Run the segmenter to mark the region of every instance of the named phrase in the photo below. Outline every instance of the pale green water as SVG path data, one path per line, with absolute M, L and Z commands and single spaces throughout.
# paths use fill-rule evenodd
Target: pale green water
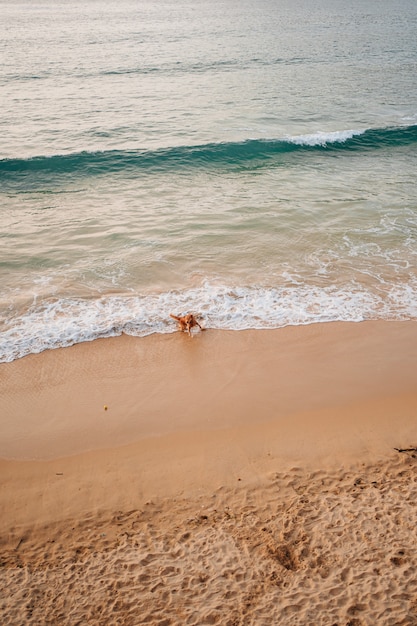
M 320 0 L 316 2 L 123 2 L 60 3 L 50 2 L 2 2 L 0 84 L 2 97 L 0 183 L 0 360 L 9 360 L 30 352 L 125 331 L 140 335 L 174 330 L 168 312 L 201 311 L 208 326 L 231 329 L 269 327 L 328 320 L 409 319 L 417 318 L 417 207 L 415 175 L 417 168 L 417 4 L 413 1 L 388 2 Z

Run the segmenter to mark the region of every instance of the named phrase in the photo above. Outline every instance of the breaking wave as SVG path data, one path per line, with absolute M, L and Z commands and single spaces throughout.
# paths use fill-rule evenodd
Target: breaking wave
M 176 330 L 175 322 L 168 317 L 170 312 L 181 314 L 192 311 L 201 315 L 206 328 L 229 330 L 264 329 L 275 329 L 291 325 L 302 325 L 312 323 L 342 321 L 357 322 L 373 319 L 396 320 L 417 319 L 417 282 L 405 284 L 392 284 L 385 293 L 370 292 L 354 282 L 342 288 L 332 287 L 298 286 L 273 288 L 259 287 L 247 287 L 235 288 L 206 284 L 198 288 L 184 291 L 171 291 L 154 295 L 104 296 L 97 298 L 51 298 L 34 304 L 23 311 L 11 313 L 10 318 L 2 323 L 6 330 L 0 334 L 0 362 L 9 362 L 29 354 L 101 338 L 126 334 L 141 337 L 156 333 L 170 333 Z
M 417 142 L 417 125 L 328 132 L 319 132 L 307 135 L 292 136 L 278 139 L 250 139 L 240 142 L 209 143 L 202 145 L 188 145 L 152 150 L 115 150 L 91 152 L 87 151 L 49 156 L 37 156 L 25 159 L 14 158 L 0 160 L 0 181 L 12 183 L 22 177 L 44 175 L 52 178 L 69 175 L 80 178 L 119 172 L 133 173 L 158 171 L 185 170 L 200 168 L 246 168 L 277 165 L 285 162 L 287 156 L 293 153 L 367 151 L 409 145 Z

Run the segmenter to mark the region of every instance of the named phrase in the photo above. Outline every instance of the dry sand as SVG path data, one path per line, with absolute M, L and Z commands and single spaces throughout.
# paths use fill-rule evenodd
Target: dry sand
M 0 367 L 1 422 L 0 427 L 0 624 L 118 625 L 300 625 L 304 626 L 417 625 L 417 451 L 417 322 L 357 324 L 324 324 L 279 330 L 235 333 L 209 331 L 190 337 L 179 334 L 138 339 L 122 337 L 34 355 Z

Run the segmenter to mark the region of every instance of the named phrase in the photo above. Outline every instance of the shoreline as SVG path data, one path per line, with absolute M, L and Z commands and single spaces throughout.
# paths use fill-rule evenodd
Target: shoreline
M 1 526 L 6 530 L 19 525 L 42 524 L 96 510 L 128 507 L 131 501 L 191 494 L 221 486 L 233 486 L 238 479 L 254 485 L 275 469 L 348 466 L 361 461 L 372 462 L 382 460 L 396 448 L 417 445 L 417 322 L 365 322 L 323 324 L 270 331 L 206 331 L 191 338 L 182 333 L 137 339 L 126 336 L 50 351 L 0 366 L 0 388 L 3 411 L 0 436 L 1 489 L 0 494 Z
M 286 427 L 290 417 L 311 413 L 354 410 L 361 405 L 382 403 L 416 394 L 416 371 L 417 321 L 393 322 L 369 321 L 358 323 L 336 322 L 290 327 L 274 330 L 218 331 L 195 332 L 192 338 L 183 333 L 138 338 L 125 335 L 77 344 L 71 347 L 47 351 L 0 365 L 0 391 L 3 418 L 0 425 L 0 459 L 19 460 L 45 460 L 64 457 L 95 450 L 112 448 L 174 433 L 239 428 L 274 422 Z
M 181 333 L 140 339 L 128 337 L 100 340 L 38 355 L 0 366 L 2 405 L 0 476 L 0 580 L 7 593 L 0 603 L 2 623 L 52 624 L 122 624 L 265 626 L 289 622 L 296 624 L 411 625 L 417 620 L 417 588 L 414 538 L 417 521 L 417 453 L 393 450 L 417 445 L 417 322 L 366 322 L 359 324 L 327 324 L 270 331 L 208 331 L 191 338 Z
M 192 339 L 181 332 L 138 338 L 126 335 L 95 340 L 27 356 L 9 363 L 0 364 L 0 389 L 3 417 L 0 427 L 0 459 L 44 460 L 127 444 L 143 439 L 183 431 L 225 429 L 284 419 L 291 415 L 347 407 L 371 400 L 414 393 L 416 379 L 414 366 L 417 362 L 413 348 L 417 346 L 417 321 L 391 322 L 370 321 L 366 322 L 330 322 L 270 330 L 221 331 L 194 332 Z

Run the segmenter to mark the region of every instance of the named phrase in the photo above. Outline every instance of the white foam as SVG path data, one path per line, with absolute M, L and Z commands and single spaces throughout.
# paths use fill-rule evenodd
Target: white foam
M 278 328 L 290 325 L 301 325 L 319 322 L 344 321 L 356 322 L 371 319 L 417 319 L 417 281 L 413 283 L 387 285 L 372 292 L 353 282 L 341 288 L 295 285 L 276 288 L 256 287 L 231 288 L 207 283 L 201 287 L 181 292 L 175 291 L 145 296 L 105 296 L 95 299 L 70 298 L 64 299 L 50 299 L 33 305 L 20 313 L 8 317 L 5 331 L 0 334 L 0 362 L 6 362 L 48 349 L 68 346 L 102 337 L 116 336 L 124 333 L 140 337 L 156 333 L 168 333 L 176 331 L 176 325 L 169 317 L 170 312 L 179 314 L 191 311 L 201 314 L 207 328 L 236 330 Z
M 287 141 L 296 145 L 317 146 L 324 146 L 330 143 L 343 143 L 355 136 L 364 134 L 365 130 L 345 130 L 343 131 L 339 131 L 317 132 L 312 134 L 293 136 L 287 137 Z

